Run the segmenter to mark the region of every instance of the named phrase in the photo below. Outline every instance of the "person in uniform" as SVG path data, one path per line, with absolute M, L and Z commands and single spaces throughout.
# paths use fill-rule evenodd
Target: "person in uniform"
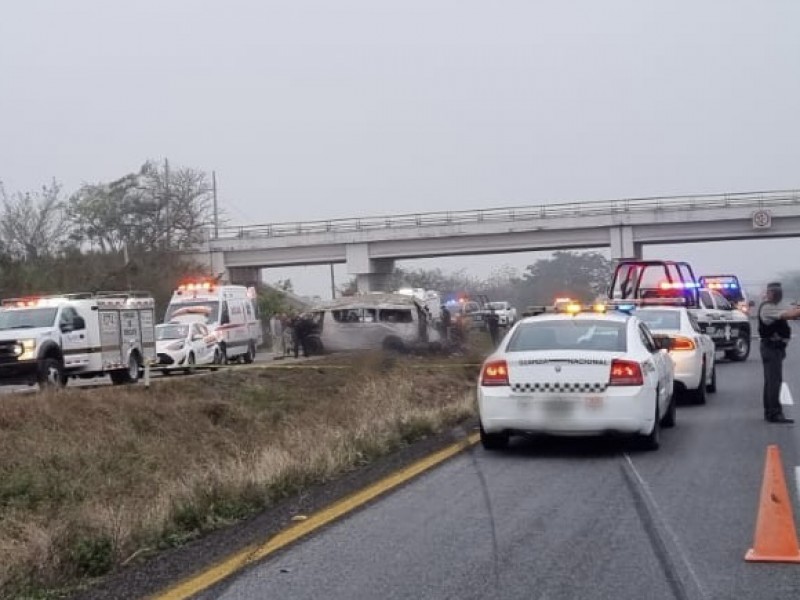
M 499 342 L 499 317 L 493 307 L 489 312 L 487 316 L 487 324 L 493 347 L 496 348 Z
M 772 423 L 794 423 L 793 419 L 785 418 L 780 401 L 780 394 L 783 381 L 783 364 L 786 354 L 786 349 L 792 333 L 789 320 L 800 319 L 800 307 L 790 307 L 783 302 L 783 292 L 780 282 L 768 283 L 765 298 L 758 310 L 758 328 L 760 339 L 760 349 L 764 372 L 763 404 L 765 421 Z
M 280 315 L 276 313 L 271 318 L 269 323 L 270 329 L 270 334 L 272 341 L 272 345 L 273 359 L 280 359 L 284 358 L 283 337 L 283 332 L 284 328 L 282 319 Z

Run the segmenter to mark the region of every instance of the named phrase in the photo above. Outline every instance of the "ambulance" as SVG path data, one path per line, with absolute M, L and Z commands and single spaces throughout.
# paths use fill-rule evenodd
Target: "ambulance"
M 255 288 L 236 285 L 222 285 L 212 279 L 183 282 L 173 294 L 165 315 L 164 323 L 202 323 L 216 336 L 224 363 L 239 360 L 251 364 L 255 359 L 257 348 L 263 341 L 263 332 L 258 313 Z
M 38 385 L 43 388 L 64 386 L 70 378 L 90 378 L 109 375 L 114 384 L 133 383 L 139 379 L 144 367 L 155 363 L 155 302 L 148 292 L 102 292 L 8 299 L 0 303 L 0 385 Z

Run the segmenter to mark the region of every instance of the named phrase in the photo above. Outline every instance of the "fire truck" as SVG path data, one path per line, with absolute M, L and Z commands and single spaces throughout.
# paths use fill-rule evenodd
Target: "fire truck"
M 224 362 L 241 359 L 244 363 L 252 363 L 255 359 L 257 347 L 263 343 L 263 332 L 258 313 L 255 288 L 236 285 L 223 285 L 211 280 L 185 281 L 174 291 L 164 319 L 164 323 L 184 323 L 199 322 L 205 325 L 216 336 Z
M 109 375 L 114 384 L 135 383 L 146 366 L 155 362 L 155 337 L 154 300 L 148 292 L 101 292 L 7 299 L 0 306 L 0 385 L 37 384 L 41 387 L 57 387 L 65 385 L 70 377 L 89 378 Z

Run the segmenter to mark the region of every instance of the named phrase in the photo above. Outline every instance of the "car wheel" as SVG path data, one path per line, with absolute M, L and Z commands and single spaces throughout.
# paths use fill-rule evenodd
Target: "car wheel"
M 660 424 L 658 400 L 659 392 L 657 389 L 656 394 L 655 418 L 652 429 L 649 434 L 641 435 L 640 440 L 640 445 L 643 450 L 652 451 L 657 450 L 660 446 L 660 431 L 661 427 Z
M 64 387 L 67 382 L 67 378 L 64 373 L 64 369 L 60 360 L 53 358 L 46 358 L 40 364 L 38 376 L 38 382 L 40 389 L 58 389 Z
M 747 331 L 740 334 L 736 341 L 734 349 L 726 351 L 725 354 L 726 358 L 733 361 L 738 362 L 746 361 L 749 356 L 751 348 L 750 333 Z
M 493 433 L 488 433 L 484 431 L 482 424 L 480 427 L 480 438 L 483 448 L 490 451 L 501 450 L 507 447 L 510 437 L 507 432 Z
M 706 391 L 709 393 L 716 393 L 717 389 L 717 380 L 716 363 L 712 366 L 711 380 L 706 387 Z
M 704 362 L 701 371 L 700 383 L 697 389 L 696 389 L 691 392 L 691 397 L 694 403 L 700 405 L 705 404 L 707 399 L 707 385 L 706 387 L 707 375 L 706 365 Z
M 190 352 L 187 358 L 187 367 L 185 371 L 186 374 L 194 374 L 195 370 L 196 361 L 194 353 Z
M 677 411 L 677 406 L 674 392 L 670 397 L 667 411 L 664 416 L 661 422 L 661 426 L 665 428 L 671 428 L 676 425 Z

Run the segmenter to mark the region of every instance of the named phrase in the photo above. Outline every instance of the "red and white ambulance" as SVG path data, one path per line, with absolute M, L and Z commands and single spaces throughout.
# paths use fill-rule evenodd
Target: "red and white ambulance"
M 174 291 L 164 319 L 164 323 L 203 323 L 217 338 L 223 358 L 226 362 L 240 359 L 247 364 L 255 360 L 257 348 L 263 341 L 262 325 L 259 317 L 256 292 L 255 288 L 238 285 L 223 285 L 211 280 L 185 281 Z

